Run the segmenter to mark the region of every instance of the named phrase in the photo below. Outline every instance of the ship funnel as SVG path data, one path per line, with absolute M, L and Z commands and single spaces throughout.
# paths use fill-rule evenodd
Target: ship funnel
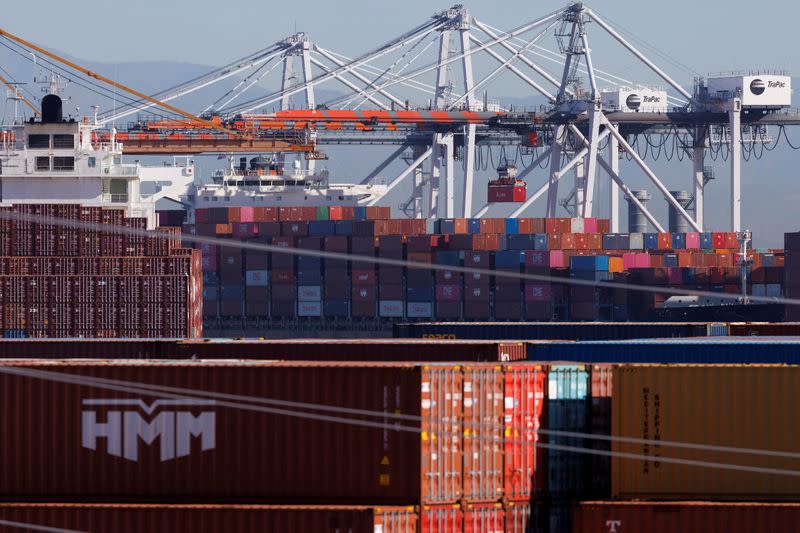
M 54 94 L 47 94 L 42 100 L 42 123 L 57 123 L 62 122 L 63 114 L 62 108 L 63 106 L 61 98 Z

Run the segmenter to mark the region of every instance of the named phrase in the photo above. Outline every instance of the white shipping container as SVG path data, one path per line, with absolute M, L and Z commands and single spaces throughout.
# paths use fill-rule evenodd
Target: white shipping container
M 404 304 L 402 300 L 381 300 L 379 303 L 379 316 L 384 317 L 403 318 Z
M 766 297 L 781 297 L 782 295 L 781 284 L 766 284 Z
M 708 94 L 710 98 L 730 99 L 735 95 L 739 95 L 743 107 L 791 107 L 791 77 L 780 75 L 749 75 L 747 76 L 729 76 L 708 78 L 707 83 Z
M 584 233 L 584 218 L 571 218 L 571 233 Z
M 298 286 L 298 301 L 305 302 L 317 302 L 321 300 L 321 286 Z
M 642 233 L 629 233 L 629 250 L 644 250 L 644 238 Z
M 410 318 L 428 318 L 433 316 L 433 304 L 429 302 L 409 302 L 407 306 L 407 316 Z
M 265 270 L 247 270 L 246 273 L 246 286 L 267 286 L 269 282 L 269 271 Z
M 322 302 L 318 302 L 298 301 L 298 316 L 309 317 L 320 317 L 322 314 Z

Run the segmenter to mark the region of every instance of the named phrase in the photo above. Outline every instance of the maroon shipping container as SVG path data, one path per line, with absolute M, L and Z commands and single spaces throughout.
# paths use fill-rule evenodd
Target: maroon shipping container
M 573 532 L 578 533 L 636 532 L 669 533 L 705 533 L 709 532 L 744 533 L 760 532 L 779 533 L 796 533 L 800 521 L 800 503 L 766 503 L 762 502 L 744 503 L 710 502 L 668 502 L 580 502 L 575 506 Z
M 445 362 L 449 361 L 480 362 L 517 361 L 527 359 L 525 342 L 503 341 L 404 339 L 291 339 L 287 340 L 209 342 L 205 341 L 181 341 L 157 347 L 160 355 L 171 358 L 222 359 L 230 358 L 239 359 L 345 361 L 415 361 L 423 357 L 427 361 Z M 44 348 L 33 351 L 28 347 L 32 341 L 7 341 L 0 341 L 0 356 L 12 350 L 13 343 L 22 343 L 26 350 L 19 355 L 35 356 L 46 352 Z M 103 347 L 90 344 L 87 349 L 86 358 L 102 357 Z M 56 355 L 55 350 L 46 357 Z M 158 354 L 152 354 L 151 358 L 157 358 Z
M 239 533 L 295 532 L 334 533 L 340 532 L 357 533 L 418 533 L 418 515 L 413 507 L 383 507 L 220 505 L 88 504 L 0 503 L 0 519 L 13 530 L 52 528 L 47 531 L 90 531 L 94 533 L 195 533 L 201 531 L 212 533 L 232 532 Z
M 0 364 L 0 388 L 7 399 L 0 407 L 0 434 L 15 435 L 0 451 L 0 497 L 6 500 L 35 497 L 45 500 L 148 501 L 194 499 L 329 502 L 373 501 L 377 503 L 454 502 L 461 498 L 461 408 L 462 374 L 459 367 L 446 365 L 314 363 L 190 364 L 150 363 L 25 362 Z

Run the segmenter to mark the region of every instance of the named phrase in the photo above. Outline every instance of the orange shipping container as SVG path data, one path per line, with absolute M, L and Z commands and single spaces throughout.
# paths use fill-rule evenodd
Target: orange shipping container
M 670 233 L 658 233 L 658 250 L 669 250 L 672 248 L 671 235 Z
M 614 273 L 620 273 L 624 271 L 623 260 L 621 257 L 609 257 L 609 272 Z
M 463 517 L 463 526 L 461 531 L 464 533 L 501 533 L 506 531 L 505 524 L 505 511 L 501 503 L 476 503 L 470 502 L 462 505 Z
M 418 533 L 418 515 L 413 507 L 398 507 L 292 506 L 179 504 L 167 505 L 142 504 L 0 503 L 0 520 L 6 527 L 18 531 L 29 529 L 44 531 L 90 531 L 94 533 L 194 533 L 201 531 L 212 533 L 318 532 L 323 533 L 338 531 L 353 533 Z
M 800 388 L 800 367 L 784 366 L 693 366 L 619 365 L 613 369 L 612 436 L 650 440 L 647 444 L 612 441 L 612 452 L 642 455 L 643 459 L 612 457 L 612 497 L 623 499 L 636 499 L 795 500 L 800 498 L 800 483 L 797 476 L 734 469 L 738 466 L 800 472 L 800 459 L 797 455 L 797 428 L 800 424 L 800 412 L 797 408 L 797 392 Z M 794 456 L 761 455 L 746 451 L 740 452 L 670 447 L 657 441 L 790 453 L 795 452 Z M 716 468 L 670 462 L 668 458 L 734 466 L 730 468 Z
M 742 533 L 766 532 L 773 533 L 796 533 L 800 520 L 800 504 L 794 503 L 781 504 L 771 503 L 741 503 L 667 501 L 663 502 L 581 502 L 575 506 L 573 533 L 621 533 L 634 532 L 663 533 L 707 533 L 711 532 Z
M 455 218 L 454 221 L 455 230 L 455 234 L 468 234 L 468 224 L 467 219 L 463 218 Z
M 216 224 L 215 231 L 216 235 L 231 235 L 233 232 L 233 224 Z
M 472 365 L 463 367 L 464 473 L 463 499 L 475 502 L 491 502 L 500 500 L 503 495 L 503 420 L 504 378 L 501 367 L 492 364 Z

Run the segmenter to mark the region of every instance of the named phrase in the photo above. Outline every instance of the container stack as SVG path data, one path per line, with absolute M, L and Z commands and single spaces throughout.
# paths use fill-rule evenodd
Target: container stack
M 783 281 L 787 298 L 800 299 L 800 233 L 786 233 L 784 236 L 785 260 L 785 277 Z M 797 306 L 786 305 L 786 321 L 800 321 L 800 311 Z
M 0 327 L 5 338 L 50 337 L 116 338 L 202 337 L 201 295 L 202 280 L 200 252 L 180 246 L 180 228 L 160 228 L 161 235 L 145 236 L 114 231 L 112 226 L 142 230 L 147 228 L 146 218 L 126 218 L 123 210 L 65 204 L 26 204 L 0 208 L 4 215 L 0 220 Z M 74 221 L 78 227 L 68 227 L 60 221 Z M 107 226 L 108 230 L 95 228 Z
M 312 329 L 384 329 L 397 321 L 458 320 L 472 321 L 569 320 L 576 321 L 649 320 L 670 294 L 641 292 L 558 283 L 558 278 L 586 281 L 638 284 L 738 294 L 741 290 L 736 233 L 608 233 L 608 220 L 588 218 L 452 219 L 391 219 L 387 210 L 368 208 L 218 208 L 197 210 L 195 224 L 183 227 L 186 232 L 276 246 L 342 253 L 436 265 L 436 270 L 375 264 L 365 261 L 326 260 L 250 249 L 245 256 L 253 259 L 253 267 L 231 258 L 222 246 L 203 246 L 206 323 L 214 330 L 283 327 L 290 326 Z M 783 295 L 784 257 L 782 250 L 749 251 L 748 295 L 777 296 Z M 519 279 L 476 273 L 447 272 L 446 266 L 477 268 L 509 273 L 550 276 L 552 280 Z M 272 271 L 272 279 L 258 274 L 255 283 L 266 283 L 265 289 L 246 290 L 241 280 L 249 271 Z

